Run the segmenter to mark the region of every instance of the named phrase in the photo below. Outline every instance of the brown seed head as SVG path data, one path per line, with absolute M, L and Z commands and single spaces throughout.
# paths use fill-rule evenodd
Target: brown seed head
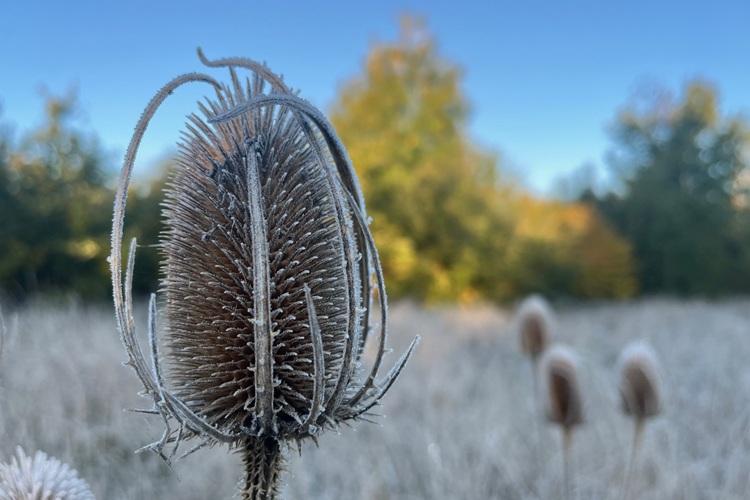
M 542 297 L 538 295 L 532 295 L 524 300 L 520 306 L 517 313 L 517 325 L 520 343 L 522 351 L 535 360 L 540 356 L 551 342 L 553 325 L 554 322 L 552 310 L 546 300 Z
M 413 349 L 415 341 L 384 379 L 375 382 L 385 351 L 387 304 L 383 278 L 357 178 L 346 152 L 327 119 L 319 111 L 290 91 L 280 78 L 264 66 L 242 57 L 210 61 L 199 52 L 202 62 L 211 67 L 230 67 L 231 84 L 225 85 L 204 74 L 187 74 L 170 81 L 148 105 L 126 155 L 115 202 L 111 264 L 118 324 L 131 364 L 168 425 L 162 440 L 149 446 L 161 454 L 165 444 L 196 437 L 206 444 L 221 442 L 244 449 L 248 476 L 245 498 L 271 498 L 277 484 L 279 442 L 315 437 L 320 430 L 363 415 L 377 404 L 398 376 Z M 186 82 L 205 82 L 214 87 L 215 96 L 199 104 L 200 115 L 190 114 L 180 147 L 180 157 L 165 192 L 164 227 L 160 243 L 163 255 L 161 291 L 165 299 L 165 353 L 161 356 L 156 338 L 156 301 L 150 303 L 151 366 L 144 360 L 134 332 L 130 292 L 135 246 L 132 242 L 124 286 L 120 264 L 124 207 L 133 160 L 148 121 L 166 96 Z M 362 370 L 361 363 L 371 325 L 373 295 L 377 297 L 379 316 L 375 357 L 369 370 Z M 251 77 L 241 82 L 234 68 L 250 69 Z
M 175 171 L 165 193 L 165 229 L 161 245 L 164 255 L 162 290 L 166 294 L 167 352 L 175 394 L 212 424 L 228 431 L 240 431 L 242 427 L 286 436 L 305 434 L 310 430 L 302 425 L 311 410 L 316 382 L 315 354 L 305 290 L 309 289 L 321 332 L 321 367 L 323 399 L 333 394 L 345 359 L 349 327 L 357 331 L 362 317 L 351 315 L 346 251 L 360 250 L 341 225 L 352 223 L 349 203 L 337 208 L 334 187 L 328 182 L 325 164 L 320 161 L 294 114 L 285 108 L 264 107 L 213 127 L 195 115 L 191 116 L 188 133 L 181 147 L 180 168 Z M 263 92 L 263 82 L 257 79 L 253 87 L 238 87 L 201 107 L 207 120 Z M 311 424 L 316 427 L 326 422 L 321 412 Z
M 618 362 L 620 377 L 619 389 L 623 412 L 639 420 L 643 420 L 657 415 L 661 412 L 660 379 L 657 360 L 653 350 L 643 342 L 634 342 L 626 347 L 621 354 Z
M 583 423 L 584 419 L 582 396 L 577 373 L 577 365 L 574 354 L 569 349 L 562 346 L 552 346 L 543 356 L 541 362 L 541 370 L 546 403 L 547 420 L 560 426 L 567 431 Z

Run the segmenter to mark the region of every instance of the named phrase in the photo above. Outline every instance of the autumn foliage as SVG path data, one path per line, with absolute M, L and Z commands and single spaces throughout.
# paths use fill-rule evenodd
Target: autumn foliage
M 487 150 L 472 140 L 468 127 L 472 109 L 463 91 L 461 66 L 445 59 L 424 24 L 413 18 L 404 18 L 396 40 L 373 44 L 358 75 L 343 83 L 328 113 L 360 176 L 391 297 L 431 302 L 506 301 L 532 293 L 583 298 L 626 298 L 638 293 L 720 294 L 750 292 L 750 211 L 747 155 L 750 133 L 742 118 L 720 115 L 716 88 L 701 81 L 690 82 L 680 98 L 659 99 L 651 103 L 629 103 L 618 112 L 611 127 L 613 181 L 607 190 L 586 189 L 565 201 L 531 194 L 510 177 L 499 152 Z M 54 291 L 104 298 L 108 295 L 107 262 L 114 159 L 102 154 L 94 135 L 75 127 L 75 98 L 48 98 L 46 123 L 17 139 L 0 126 L 0 293 L 14 297 Z M 133 284 L 136 292 L 153 291 L 158 270 L 157 248 L 164 174 L 136 179 L 128 204 L 128 236 L 137 236 L 142 246 Z
M 587 297 L 625 297 L 634 294 L 633 264 L 629 246 L 588 206 L 536 199 L 503 180 L 497 154 L 483 150 L 471 142 L 466 129 L 470 109 L 461 91 L 461 70 L 440 58 L 433 40 L 418 21 L 405 18 L 398 41 L 373 46 L 364 66 L 364 73 L 345 85 L 333 109 L 333 119 L 358 169 L 374 220 L 373 230 L 382 250 L 384 266 L 392 293 L 439 301 L 483 298 L 504 300 L 534 291 L 555 295 L 566 294 Z

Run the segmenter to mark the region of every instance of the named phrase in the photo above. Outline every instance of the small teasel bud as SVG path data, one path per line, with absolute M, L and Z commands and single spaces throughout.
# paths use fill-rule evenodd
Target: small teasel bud
M 201 61 L 209 67 L 229 67 L 230 85 L 221 84 L 208 75 L 193 73 L 177 77 L 156 94 L 145 110 L 126 154 L 116 195 L 112 239 L 112 274 L 117 324 L 131 365 L 144 385 L 166 425 L 163 437 L 148 447 L 169 460 L 183 439 L 198 439 L 199 446 L 223 443 L 242 453 L 245 469 L 240 495 L 245 499 L 270 500 L 277 495 L 284 445 L 316 438 L 321 431 L 367 414 L 392 386 L 413 350 L 417 338 L 385 377 L 376 381 L 386 350 L 388 310 L 383 276 L 358 180 L 347 154 L 330 123 L 321 112 L 302 99 L 265 66 L 241 57 L 209 61 L 199 50 Z M 165 298 L 164 355 L 158 351 L 155 296 L 149 306 L 149 333 L 152 362 L 146 362 L 134 331 L 131 290 L 136 244 L 132 241 L 123 284 L 121 249 L 125 202 L 135 154 L 146 127 L 159 105 L 178 87 L 189 82 L 210 83 L 216 95 L 199 104 L 200 115 L 190 114 L 180 147 L 180 156 L 165 191 L 161 289 Z M 361 362 L 368 339 L 377 341 L 372 367 L 364 372 Z M 251 78 L 241 81 L 234 69 L 250 70 Z M 378 327 L 369 335 L 371 315 L 379 314 Z M 167 444 L 174 444 L 171 454 L 164 454 Z
M 17 447 L 16 454 L 8 463 L 0 464 L 0 499 L 5 500 L 91 500 L 95 498 L 86 482 L 78 476 L 76 471 L 64 463 L 38 450 L 33 457 L 27 456 L 21 447 Z
M 532 295 L 525 299 L 519 307 L 516 316 L 517 326 L 521 350 L 535 361 L 537 360 L 551 342 L 553 334 L 554 318 L 552 310 L 547 301 L 541 295 Z

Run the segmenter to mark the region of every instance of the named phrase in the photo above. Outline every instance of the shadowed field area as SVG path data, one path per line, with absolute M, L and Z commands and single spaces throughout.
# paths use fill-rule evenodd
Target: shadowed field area
M 375 424 L 364 422 L 322 436 L 320 449 L 308 442 L 301 459 L 294 450 L 288 450 L 291 472 L 285 473 L 283 499 L 549 499 L 562 498 L 560 435 L 539 418 L 532 396 L 531 367 L 520 353 L 508 313 L 491 309 L 424 309 L 401 303 L 392 309 L 391 344 L 398 353 L 416 333 L 423 337 L 415 357 L 386 399 Z M 620 414 L 615 365 L 620 349 L 633 338 L 647 338 L 661 359 L 665 389 L 664 414 L 648 425 L 633 488 L 638 499 L 741 499 L 750 487 L 750 410 L 750 303 L 746 300 L 711 302 L 657 299 L 618 305 L 606 304 L 562 307 L 556 339 L 572 346 L 580 356 L 587 422 L 574 437 L 572 456 L 576 499 L 619 499 L 633 425 Z M 18 443 L 29 451 L 41 449 L 73 465 L 90 484 L 97 498 L 205 499 L 231 497 L 240 475 L 239 458 L 220 449 L 203 450 L 175 463 L 173 471 L 152 453 L 134 454 L 134 450 L 160 437 L 160 418 L 124 412 L 123 408 L 148 407 L 148 400 L 138 398 L 139 382 L 126 366 L 110 309 L 73 303 L 53 306 L 37 303 L 5 314 L 8 331 L 0 366 L 0 449 L 9 454 Z

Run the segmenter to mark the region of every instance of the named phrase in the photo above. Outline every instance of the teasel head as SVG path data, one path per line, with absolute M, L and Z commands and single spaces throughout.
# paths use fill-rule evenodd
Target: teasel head
M 656 355 L 650 346 L 643 341 L 634 341 L 624 348 L 618 360 L 619 388 L 622 409 L 625 414 L 633 418 L 634 425 L 630 455 L 624 478 L 622 499 L 626 500 L 630 498 L 637 458 L 647 420 L 656 416 L 661 412 L 661 380 L 659 366 Z
M 579 382 L 577 363 L 574 353 L 568 348 L 560 345 L 556 345 L 547 350 L 541 360 L 541 370 L 547 418 L 550 422 L 558 425 L 567 433 L 584 422 L 584 414 L 582 394 Z
M 544 352 L 540 365 L 543 383 L 547 420 L 560 427 L 562 438 L 562 449 L 563 479 L 565 498 L 572 499 L 573 491 L 571 473 L 571 452 L 573 432 L 577 427 L 584 423 L 584 411 L 582 393 L 578 376 L 578 368 L 575 354 L 569 348 L 556 344 Z
M 623 412 L 637 420 L 642 421 L 660 414 L 661 408 L 661 385 L 657 358 L 651 347 L 642 341 L 637 341 L 628 345 L 622 352 L 618 361 L 620 381 L 619 388 Z
M 519 307 L 516 316 L 516 320 L 519 339 L 521 350 L 535 362 L 538 360 L 541 355 L 551 342 L 553 336 L 554 318 L 551 308 L 546 300 L 540 295 L 531 295 L 524 300 Z
M 199 446 L 225 443 L 242 454 L 245 465 L 242 498 L 275 499 L 284 446 L 315 438 L 323 431 L 367 414 L 392 386 L 415 347 L 417 338 L 386 375 L 378 379 L 385 352 L 388 310 L 383 277 L 358 181 L 345 149 L 324 114 L 289 90 L 281 78 L 262 65 L 243 57 L 208 61 L 199 50 L 199 58 L 209 67 L 229 67 L 230 83 L 225 86 L 206 74 L 191 73 L 172 80 L 148 103 L 126 154 L 115 201 L 111 264 L 117 324 L 131 364 L 156 405 L 149 412 L 160 414 L 167 425 L 161 440 L 146 447 L 170 460 L 182 440 L 195 439 Z M 165 300 L 164 355 L 157 340 L 156 297 L 152 295 L 149 307 L 150 364 L 145 360 L 135 334 L 132 316 L 131 282 L 136 244 L 131 242 L 124 284 L 122 279 L 121 250 L 125 203 L 134 157 L 149 120 L 166 97 L 188 81 L 211 84 L 214 97 L 199 103 L 199 114 L 190 114 L 182 140 L 178 162 L 166 187 L 160 248 L 163 254 L 160 292 Z M 374 357 L 368 370 L 361 366 L 366 346 L 375 341 Z M 250 76 L 242 81 L 235 69 L 249 70 Z
M 27 456 L 21 447 L 17 447 L 15 456 L 7 463 L 0 464 L 0 499 L 7 500 L 91 500 L 95 498 L 86 482 L 78 476 L 76 471 L 64 463 L 38 450 L 33 457 Z

